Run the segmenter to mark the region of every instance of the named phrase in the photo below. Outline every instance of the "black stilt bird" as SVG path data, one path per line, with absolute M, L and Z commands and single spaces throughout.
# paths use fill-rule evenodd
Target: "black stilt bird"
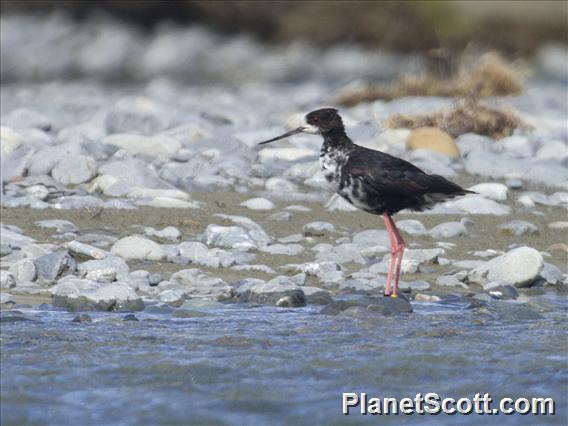
M 382 152 L 356 145 L 346 134 L 342 120 L 336 109 L 326 108 L 310 112 L 305 117 L 305 124 L 280 136 L 260 143 L 265 144 L 302 132 L 322 135 L 323 139 L 320 155 L 320 164 L 324 176 L 338 194 L 356 207 L 370 213 L 383 216 L 391 244 L 391 255 L 385 295 L 397 298 L 399 277 L 405 244 L 391 216 L 403 209 L 419 211 L 430 208 L 436 203 L 458 196 L 473 193 L 440 176 L 427 174 L 409 162 Z M 394 286 L 391 285 L 394 277 Z

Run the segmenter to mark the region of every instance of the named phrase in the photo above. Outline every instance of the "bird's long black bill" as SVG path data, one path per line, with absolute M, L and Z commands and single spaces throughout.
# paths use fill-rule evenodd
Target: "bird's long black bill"
M 300 127 L 296 129 L 285 133 L 277 137 L 264 141 L 259 143 L 259 145 L 270 143 L 287 137 L 300 133 L 305 129 L 302 127 Z

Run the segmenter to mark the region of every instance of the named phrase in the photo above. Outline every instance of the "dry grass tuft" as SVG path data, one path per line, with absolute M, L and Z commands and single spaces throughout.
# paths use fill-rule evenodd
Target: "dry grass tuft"
M 472 69 L 462 65 L 456 77 L 449 79 L 441 79 L 430 74 L 402 76 L 397 84 L 373 86 L 348 92 L 338 96 L 337 103 L 346 106 L 352 106 L 359 103 L 380 100 L 391 100 L 407 96 L 436 96 L 461 98 L 468 97 L 488 97 L 514 95 L 521 93 L 523 89 L 524 75 L 521 71 L 505 61 L 498 53 L 490 52 L 481 56 L 478 61 Z
M 516 128 L 523 127 L 528 127 L 519 117 L 512 112 L 482 105 L 474 101 L 469 101 L 459 105 L 448 111 L 436 111 L 428 114 L 418 115 L 408 115 L 396 114 L 389 118 L 384 124 L 388 128 L 406 128 L 413 129 L 423 127 L 435 127 L 448 133 L 455 138 L 466 133 L 474 133 L 488 136 L 495 139 L 500 139 L 511 135 Z

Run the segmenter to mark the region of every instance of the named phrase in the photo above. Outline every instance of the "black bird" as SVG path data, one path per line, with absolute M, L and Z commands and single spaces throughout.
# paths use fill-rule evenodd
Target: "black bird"
M 392 218 L 394 214 L 404 209 L 419 211 L 430 208 L 435 204 L 457 196 L 473 193 L 438 175 L 428 174 L 406 161 L 382 152 L 356 145 L 346 134 L 342 120 L 336 109 L 325 108 L 308 113 L 305 117 L 305 124 L 280 136 L 260 143 L 265 144 L 302 132 L 322 135 L 323 141 L 320 153 L 320 165 L 324 176 L 338 194 L 356 207 L 370 213 L 383 216 L 391 244 L 391 255 L 385 295 L 397 298 L 399 277 L 405 244 Z M 391 292 L 391 283 L 394 276 L 394 288 Z

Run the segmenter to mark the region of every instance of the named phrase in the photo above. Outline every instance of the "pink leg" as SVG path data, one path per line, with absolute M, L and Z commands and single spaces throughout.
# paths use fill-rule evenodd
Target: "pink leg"
M 400 273 L 401 266 L 405 248 L 405 243 L 397 228 L 395 223 L 389 215 L 387 215 L 387 219 L 389 223 L 389 227 L 391 228 L 394 235 L 395 241 L 395 252 L 394 256 L 396 257 L 396 269 L 394 277 L 395 282 L 394 285 L 394 291 L 391 297 L 397 297 L 398 293 L 398 288 Z
M 392 227 L 392 220 L 388 214 L 384 212 L 383 216 L 390 241 L 391 245 L 391 255 L 385 293 L 386 297 L 391 295 L 391 285 L 393 277 L 397 268 L 397 250 L 398 246 L 395 232 Z M 395 294 L 396 292 L 396 286 L 395 288 Z

